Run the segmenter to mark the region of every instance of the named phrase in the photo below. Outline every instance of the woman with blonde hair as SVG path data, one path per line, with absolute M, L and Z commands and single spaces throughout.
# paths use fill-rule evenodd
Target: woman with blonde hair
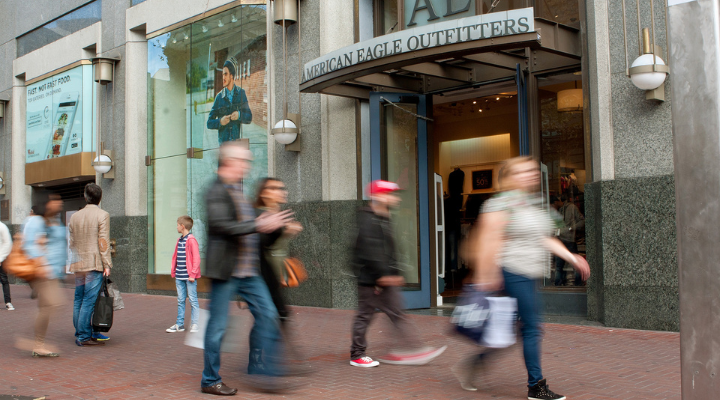
M 479 219 L 479 230 L 476 241 L 477 257 L 473 283 L 480 285 L 487 290 L 498 290 L 504 287 L 506 293 L 517 300 L 518 315 L 520 319 L 525 363 L 528 373 L 528 400 L 562 400 L 566 397 L 552 392 L 548 387 L 541 369 L 540 345 L 542 334 L 538 287 L 542 278 L 549 272 L 547 258 L 548 251 L 565 260 L 575 268 L 584 281 L 590 276 L 589 267 L 583 258 L 569 252 L 553 234 L 558 225 L 547 211 L 541 208 L 538 193 L 540 178 L 539 163 L 530 157 L 517 157 L 507 161 L 500 171 L 499 181 L 502 191 L 490 199 L 483 205 Z M 470 383 L 462 382 L 465 389 L 474 389 Z

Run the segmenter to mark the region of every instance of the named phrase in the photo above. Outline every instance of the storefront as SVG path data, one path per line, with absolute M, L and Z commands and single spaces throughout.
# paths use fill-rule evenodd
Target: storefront
M 0 33 L 0 194 L 0 220 L 18 230 L 29 211 L 34 193 L 51 188 L 64 194 L 67 212 L 82 208 L 82 185 L 93 180 L 103 187 L 102 207 L 111 214 L 111 238 L 115 244 L 113 275 L 123 291 L 174 295 L 175 287 L 169 273 L 178 216 L 189 215 L 196 221 L 193 231 L 204 252 L 206 223 L 202 194 L 217 170 L 217 148 L 224 140 L 242 140 L 256 156 L 251 175 L 244 183 L 247 195 L 252 198 L 256 179 L 270 175 L 285 181 L 293 214 L 306 228 L 290 245 L 291 254 L 304 262 L 310 278 L 298 288 L 286 291 L 289 304 L 350 309 L 356 306 L 356 283 L 349 267 L 356 211 L 367 199 L 362 188 L 373 179 L 393 179 L 404 187 L 402 207 L 394 212 L 409 308 L 451 305 L 469 269 L 459 250 L 484 200 L 497 191 L 498 165 L 507 158 L 527 153 L 543 163 L 542 193 L 549 209 L 551 196 L 564 197 L 585 216 L 586 226 L 569 238 L 581 254 L 585 251 L 593 272 L 586 286 L 578 286 L 568 265 L 556 267 L 548 257 L 549 278 L 542 284 L 547 313 L 582 316 L 618 327 L 677 330 L 677 271 L 670 94 L 664 102 L 648 99 L 625 75 L 632 52 L 646 51 L 634 32 L 651 25 L 657 27 L 657 52 L 665 48 L 664 9 L 629 8 L 622 19 L 622 2 L 587 0 L 286 0 L 298 9 L 296 22 L 279 25 L 281 0 L 134 0 L 130 2 L 58 0 L 42 15 L 9 4 L 13 11 L 0 16 L 7 29 Z M 99 143 L 112 154 L 112 174 L 96 174 L 91 164 Z M 291 145 L 271 131 L 285 117 L 297 119 L 298 137 Z M 94 83 L 92 60 L 100 56 L 113 61 L 112 81 Z M 653 312 L 660 298 L 665 312 Z M 21 25 L 8 20 L 22 15 Z
M 459 248 L 474 227 L 481 204 L 498 190 L 497 178 L 500 162 L 514 156 L 530 154 L 542 162 L 544 206 L 550 207 L 550 196 L 565 196 L 582 209 L 582 192 L 586 167 L 581 64 L 582 57 L 577 8 L 565 8 L 551 21 L 535 16 L 543 13 L 535 7 L 516 7 L 508 3 L 485 14 L 480 1 L 477 8 L 435 10 L 432 1 L 421 7 L 413 1 L 400 2 L 384 1 L 379 15 L 374 16 L 376 36 L 331 52 L 305 64 L 300 89 L 307 94 L 315 92 L 354 98 L 368 103 L 370 166 L 371 179 L 385 179 L 398 182 L 403 189 L 401 206 L 394 214 L 401 261 L 406 277 L 405 297 L 409 308 L 424 308 L 454 301 L 469 270 L 468 262 L 460 256 Z M 584 286 L 562 267 L 545 282 L 550 307 L 564 307 L 560 312 L 584 314 Z M 582 233 L 573 239 L 584 255 L 584 238 Z M 553 269 L 552 260 L 548 259 L 548 270 Z

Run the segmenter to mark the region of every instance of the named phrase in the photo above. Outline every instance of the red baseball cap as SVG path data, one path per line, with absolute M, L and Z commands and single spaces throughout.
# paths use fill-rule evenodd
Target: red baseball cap
M 376 180 L 369 183 L 366 187 L 366 195 L 371 196 L 377 194 L 388 193 L 400 190 L 400 187 L 395 183 L 387 181 L 381 180 Z

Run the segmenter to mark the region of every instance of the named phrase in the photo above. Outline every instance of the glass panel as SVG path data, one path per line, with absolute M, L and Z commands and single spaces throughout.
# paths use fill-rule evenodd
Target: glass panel
M 194 219 L 193 233 L 199 242 L 201 256 L 204 260 L 206 241 L 206 219 L 203 194 L 216 177 L 217 165 L 217 149 L 222 142 L 239 139 L 247 140 L 255 159 L 252 170 L 244 182 L 248 198 L 252 198 L 256 181 L 267 175 L 267 80 L 266 5 L 248 5 L 234 8 L 152 39 L 148 43 L 148 151 L 154 159 L 149 185 L 150 220 L 151 252 L 151 273 L 168 273 L 167 260 L 162 258 L 171 239 L 177 240 L 176 219 L 182 215 L 190 215 Z M 187 158 L 187 148 L 194 148 L 194 158 Z M 175 204 L 167 207 L 163 200 L 172 197 Z
M 154 230 L 151 241 L 154 249 L 150 254 L 154 255 L 153 264 L 153 272 L 159 274 L 170 274 L 171 261 L 178 235 L 176 225 L 177 217 L 188 214 L 187 200 L 188 190 L 186 178 L 189 160 L 183 155 L 153 161 L 152 173 L 149 177 L 154 187 L 152 201 Z
M 570 251 L 585 256 L 584 205 L 584 185 L 586 181 L 582 100 L 582 85 L 578 75 L 570 73 L 560 75 L 545 77 L 543 85 L 539 89 L 539 95 L 541 111 L 541 138 L 542 142 L 541 161 L 547 168 L 548 190 L 551 197 L 550 206 L 555 208 L 563 217 L 567 229 L 561 230 L 559 237 Z M 571 266 L 556 258 L 552 262 L 552 278 L 545 281 L 545 286 L 572 287 L 580 287 L 584 285 L 575 275 Z
M 574 27 L 575 28 L 580 29 L 580 25 L 579 6 L 577 1 L 557 0 L 535 0 L 535 13 L 536 17 L 547 19 L 558 23 Z
M 398 193 L 402 200 L 399 206 L 392 211 L 392 218 L 397 247 L 398 263 L 409 287 L 420 289 L 419 233 L 418 200 L 417 119 L 409 113 L 400 110 L 390 105 L 385 105 L 381 108 L 382 114 L 383 129 L 381 142 L 384 147 L 382 174 L 383 179 L 396 182 L 403 190 Z M 418 107 L 414 104 L 400 104 L 406 110 L 416 113 Z
M 481 14 L 486 14 L 490 12 L 497 12 L 506 11 L 510 10 L 523 8 L 532 6 L 532 0 L 476 0 L 481 2 Z M 493 4 L 496 6 L 493 9 Z
M 378 25 L 376 31 L 376 36 L 379 36 L 397 31 L 398 29 L 398 0 L 379 0 L 377 3 L 381 15 L 376 20 Z
M 61 38 L 71 34 L 89 26 L 101 20 L 101 0 L 97 0 L 79 8 L 44 25 L 17 38 L 17 57 L 20 57 L 40 48 Z
M 131 5 L 134 6 L 143 2 L 147 0 L 132 0 L 132 1 Z

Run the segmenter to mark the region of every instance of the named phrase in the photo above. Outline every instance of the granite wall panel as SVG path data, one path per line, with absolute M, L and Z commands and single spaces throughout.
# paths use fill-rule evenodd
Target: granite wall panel
M 586 210 L 587 256 L 592 269 L 592 275 L 588 284 L 588 318 L 616 327 L 659 330 L 675 330 L 679 329 L 678 298 L 677 246 L 675 218 L 675 188 L 673 175 L 655 177 L 633 178 L 599 182 L 586 185 Z
M 121 292 L 147 292 L 146 277 L 148 270 L 148 220 L 146 216 L 137 216 L 133 217 L 123 216 L 121 217 L 111 217 L 110 226 L 110 238 L 116 240 L 117 246 L 116 256 L 112 258 L 113 266 L 111 276 L 118 285 Z

